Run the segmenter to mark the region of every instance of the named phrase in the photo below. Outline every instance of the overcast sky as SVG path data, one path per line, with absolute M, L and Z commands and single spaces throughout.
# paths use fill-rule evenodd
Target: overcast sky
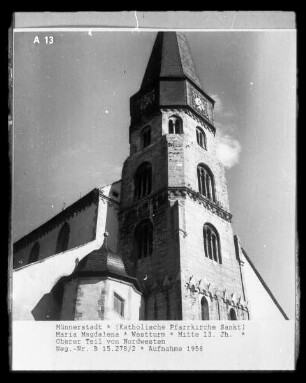
M 14 241 L 31 231 L 94 188 L 120 179 L 123 162 L 129 154 L 128 134 L 130 121 L 129 110 L 129 97 L 138 92 L 156 35 L 155 32 L 89 32 L 15 33 L 14 44 L 14 155 L 12 236 Z M 218 155 L 226 167 L 230 205 L 235 233 L 239 235 L 245 250 L 290 318 L 294 315 L 295 192 L 296 82 L 296 36 L 294 31 L 260 32 L 193 32 L 186 33 L 199 77 L 205 90 L 216 100 L 215 120 L 220 136 Z M 54 44 L 45 44 L 44 36 L 53 36 Z M 40 43 L 34 44 L 35 35 L 39 37 Z

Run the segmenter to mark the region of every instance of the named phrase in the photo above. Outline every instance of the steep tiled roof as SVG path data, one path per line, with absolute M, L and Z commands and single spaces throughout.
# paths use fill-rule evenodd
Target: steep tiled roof
M 141 88 L 145 88 L 157 80 L 162 77 L 177 77 L 188 78 L 196 85 L 203 90 L 202 86 L 196 72 L 189 48 L 187 40 L 183 33 L 177 32 L 158 32 L 142 83 Z
M 288 316 L 286 314 L 275 297 L 274 296 L 262 277 L 261 275 L 256 268 L 249 257 L 246 252 L 242 247 L 241 249 L 245 258 L 246 259 L 253 270 L 255 274 L 267 292 L 271 298 L 274 303 L 277 307 L 286 320 L 289 320 Z
M 112 276 L 128 281 L 132 283 L 140 290 L 138 282 L 136 278 L 134 278 L 127 274 L 122 258 L 119 254 L 113 252 L 109 247 L 107 241 L 108 234 L 106 233 L 104 234 L 105 238 L 103 244 L 98 250 L 93 251 L 83 258 L 81 262 L 80 261 L 75 270 L 75 274 L 80 275 L 98 275 L 100 274 Z
M 107 238 L 106 236 L 103 245 L 97 250 L 95 250 L 90 253 L 79 263 L 76 271 L 81 272 L 94 271 L 98 272 L 103 271 L 109 271 L 121 275 L 128 276 L 125 269 L 122 259 L 120 255 L 113 252 L 109 247 L 107 243 Z

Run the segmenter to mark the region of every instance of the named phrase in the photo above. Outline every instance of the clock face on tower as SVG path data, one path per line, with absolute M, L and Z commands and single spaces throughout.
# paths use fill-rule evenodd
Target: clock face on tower
M 210 102 L 205 98 L 198 92 L 193 89 L 192 88 L 191 95 L 191 103 L 194 109 L 202 115 L 209 121 L 212 122 L 212 111 Z
M 196 106 L 201 112 L 205 113 L 207 110 L 207 103 L 202 99 L 197 96 L 194 99 L 194 101 Z

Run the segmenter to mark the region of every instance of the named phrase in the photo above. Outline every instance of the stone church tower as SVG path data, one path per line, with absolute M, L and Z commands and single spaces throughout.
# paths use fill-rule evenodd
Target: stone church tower
M 130 154 L 123 165 L 119 217 L 119 240 L 118 251 L 123 257 L 128 273 L 139 280 L 143 293 L 143 301 L 140 319 L 154 320 L 249 319 L 249 315 L 243 283 L 237 238 L 233 236 L 224 168 L 216 157 L 216 142 L 218 133 L 213 118 L 214 100 L 206 93 L 198 77 L 185 35 L 175 32 L 159 32 L 156 39 L 140 89 L 130 100 L 131 123 L 130 128 Z
M 219 133 L 214 122 L 214 101 L 203 88 L 196 71 L 185 36 L 175 32 L 159 32 L 157 36 L 139 91 L 129 99 L 131 120 L 129 133 L 130 153 L 123 166 L 121 180 L 93 190 L 17 241 L 13 247 L 13 271 L 12 310 L 14 320 L 208 320 L 288 319 L 256 268 L 241 245 L 238 237 L 233 235 L 224 168 L 216 156 Z

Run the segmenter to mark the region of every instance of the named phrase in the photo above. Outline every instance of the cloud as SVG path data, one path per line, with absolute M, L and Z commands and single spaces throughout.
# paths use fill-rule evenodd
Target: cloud
M 215 104 L 214 111 L 217 116 L 217 121 L 215 121 L 215 125 L 217 129 L 218 133 L 218 140 L 216 148 L 216 153 L 219 160 L 225 168 L 231 168 L 239 162 L 239 158 L 241 150 L 242 149 L 240 143 L 233 136 L 238 132 L 238 128 L 234 122 L 235 112 L 225 107 L 223 102 L 220 97 L 216 94 L 210 96 L 215 100 Z
M 219 96 L 216 94 L 215 94 L 210 97 L 216 102 L 214 106 L 214 112 L 217 113 L 221 113 L 223 109 L 223 105 L 221 100 Z
M 214 106 L 214 112 L 220 119 L 220 117 L 224 119 L 231 119 L 233 116 L 234 118 L 234 112 L 231 110 L 227 109 L 225 110 L 223 101 L 221 99 L 217 94 L 215 94 L 211 96 L 215 101 L 216 102 Z
M 236 124 L 232 123 L 228 124 L 220 123 L 215 121 L 214 124 L 217 130 L 221 132 L 223 136 L 228 135 L 234 135 L 238 132 L 238 128 Z
M 224 167 L 229 168 L 230 168 L 237 164 L 239 161 L 240 154 L 241 150 L 241 146 L 239 142 L 235 139 L 229 135 L 226 135 L 220 134 L 219 139 L 217 143 L 216 150 L 217 157 Z

